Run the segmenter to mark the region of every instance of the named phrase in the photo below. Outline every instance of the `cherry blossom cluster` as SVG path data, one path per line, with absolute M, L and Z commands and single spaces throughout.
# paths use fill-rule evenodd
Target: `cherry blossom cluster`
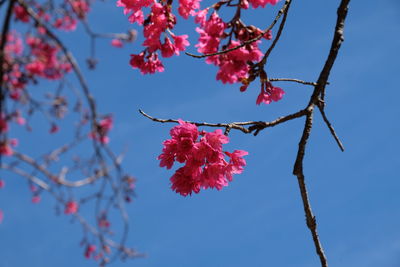
M 52 24 L 56 28 L 66 31 L 72 31 L 76 29 L 78 20 L 81 19 L 81 20 L 85 18 L 90 9 L 89 2 L 84 0 L 67 0 L 56 12 L 52 12 L 52 10 L 47 5 L 42 5 L 35 1 L 30 1 L 31 6 L 38 10 L 38 14 L 43 21 Z M 16 19 L 24 23 L 29 23 L 31 20 L 28 13 L 25 8 L 17 4 L 14 8 L 14 14 Z
M 272 34 L 270 30 L 266 32 L 252 25 L 245 25 L 240 16 L 241 9 L 248 9 L 250 5 L 254 8 L 264 7 L 268 4 L 274 5 L 280 0 L 242 0 L 235 4 L 230 1 L 220 1 L 210 7 L 200 10 L 200 0 L 179 0 L 178 13 L 185 19 L 192 15 L 199 26 L 196 30 L 200 36 L 196 45 L 198 52 L 202 54 L 219 54 L 206 57 L 206 62 L 218 67 L 216 78 L 225 84 L 242 83 L 241 91 L 245 91 L 249 84 L 256 77 L 250 77 L 254 67 L 264 58 L 259 46 L 262 40 L 257 37 L 261 36 L 266 40 L 272 40 Z M 129 21 L 143 26 L 145 40 L 142 46 L 147 47 L 140 53 L 131 55 L 130 66 L 138 69 L 144 74 L 151 74 L 164 71 L 164 66 L 159 58 L 160 54 L 165 58 L 177 55 L 188 46 L 187 35 L 175 36 L 171 31 L 176 23 L 176 18 L 171 11 L 172 1 L 138 0 L 118 0 L 117 5 L 124 8 L 124 13 L 129 15 Z M 281 99 L 284 93 L 282 89 L 278 90 L 262 85 L 262 92 L 257 99 L 256 104 L 264 103 L 268 104 Z M 217 13 L 223 5 L 236 7 L 236 13 L 230 21 L 224 21 Z M 144 8 L 150 8 L 151 11 L 145 19 L 143 11 Z M 112 45 L 118 47 L 123 45 L 116 39 Z M 233 51 L 222 53 L 217 53 L 229 49 Z M 164 34 L 164 38 L 160 37 Z
M 193 192 L 198 194 L 201 189 L 214 188 L 220 190 L 227 185 L 232 179 L 233 174 L 241 174 L 246 163 L 243 157 L 249 153 L 240 149 L 230 153 L 222 150 L 222 145 L 229 142 L 229 138 L 223 134 L 220 128 L 212 132 L 199 131 L 196 125 L 179 120 L 179 125 L 172 128 L 170 132 L 171 138 L 163 142 L 164 147 L 161 155 L 158 156 L 161 167 L 171 168 L 176 161 L 185 165 L 178 169 L 170 179 L 172 185 L 171 189 L 183 196 L 191 195 Z M 229 161 L 226 161 L 225 156 L 229 157 Z
M 206 16 L 207 8 L 199 13 L 195 20 L 201 25 L 196 30 L 200 35 L 199 42 L 196 46 L 201 54 L 210 54 L 218 52 L 220 48 L 220 44 L 223 39 L 229 37 L 225 32 L 225 30 L 231 28 L 234 30 L 237 40 L 230 40 L 227 44 L 222 46 L 222 50 L 234 48 L 249 40 L 252 39 L 263 33 L 261 30 L 253 26 L 246 26 L 239 20 L 235 21 L 235 23 L 226 23 L 219 17 L 217 12 L 213 12 L 208 20 L 206 20 Z M 250 68 L 249 62 L 257 62 L 262 58 L 263 54 L 258 47 L 260 41 L 256 41 L 250 43 L 247 45 L 227 53 L 208 57 L 206 60 L 207 63 L 215 65 L 219 67 L 216 78 L 224 83 L 237 83 L 248 77 L 248 75 Z M 264 38 L 268 40 L 272 38 L 271 31 L 265 34 Z
M 258 106 L 262 103 L 269 104 L 273 101 L 277 102 L 278 101 L 282 98 L 285 93 L 282 89 L 278 87 L 274 87 L 271 83 L 267 81 L 268 82 L 262 82 L 261 91 L 257 98 L 256 103 Z
M 138 68 L 143 74 L 150 74 L 164 71 L 164 67 L 159 58 L 160 53 L 162 57 L 167 58 L 173 56 L 174 54 L 179 55 L 189 44 L 187 35 L 180 35 L 180 36 L 173 34 L 171 30 L 173 29 L 176 23 L 176 17 L 171 11 L 171 6 L 165 2 L 160 3 L 153 1 L 146 0 L 142 1 L 123 0 L 119 0 L 117 5 L 123 7 L 125 14 L 130 14 L 129 19 L 131 23 L 135 22 L 143 26 L 143 32 L 145 39 L 143 46 L 146 47 L 141 53 L 131 55 L 130 65 L 134 68 Z M 142 9 L 146 7 L 149 7 L 151 11 L 145 19 Z M 190 5 L 186 4 L 180 11 L 181 14 L 186 14 Z
M 67 73 L 71 71 L 71 66 L 61 54 L 58 46 L 51 42 L 43 35 L 34 36 L 32 35 L 26 35 L 25 42 L 28 48 L 24 54 L 24 42 L 19 33 L 12 31 L 7 36 L 7 42 L 5 46 L 5 51 L 3 67 L 3 83 L 6 89 L 5 94 L 10 100 L 23 106 L 27 101 L 27 86 L 30 84 L 36 84 L 38 78 L 44 78 L 48 80 L 59 80 Z M 0 133 L 3 135 L 9 131 L 9 122 L 14 122 L 20 125 L 25 125 L 25 120 L 22 116 L 22 111 L 17 108 L 7 114 L 3 112 L 0 117 Z M 0 143 L 0 154 L 8 156 L 12 155 L 12 151 L 11 146 L 15 146 L 17 142 L 15 139 L 2 139 Z M 57 132 L 53 128 L 52 133 Z

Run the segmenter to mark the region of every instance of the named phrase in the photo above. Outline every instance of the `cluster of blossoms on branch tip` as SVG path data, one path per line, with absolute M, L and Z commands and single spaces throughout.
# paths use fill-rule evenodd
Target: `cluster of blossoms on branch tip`
M 187 19 L 191 16 L 195 17 L 195 22 L 200 25 L 196 29 L 200 36 L 196 45 L 198 52 L 205 55 L 219 53 L 206 58 L 206 63 L 219 67 L 215 78 L 223 83 L 242 83 L 250 78 L 253 66 L 264 57 L 259 47 L 261 40 L 257 39 L 260 35 L 266 40 L 272 40 L 271 30 L 264 32 L 260 29 L 252 25 L 245 25 L 238 12 L 230 21 L 225 21 L 217 14 L 222 5 L 229 5 L 232 1 L 221 1 L 208 8 L 200 10 L 200 0 L 179 0 L 178 12 L 181 17 Z M 131 23 L 135 22 L 143 26 L 145 41 L 143 42 L 144 50 L 138 54 L 131 54 L 130 66 L 138 69 L 144 74 L 151 74 L 164 71 L 164 66 L 159 57 L 160 55 L 165 58 L 177 55 L 186 48 L 189 44 L 187 35 L 176 36 L 171 31 L 175 26 L 177 20 L 171 9 L 172 1 L 136 0 L 118 0 L 117 5 L 124 8 L 124 13 L 129 15 L 128 19 Z M 280 0 L 242 0 L 236 5 L 239 11 L 243 9 L 248 9 L 250 5 L 254 8 L 264 7 L 268 4 L 274 5 Z M 261 103 L 270 104 L 270 100 L 277 101 L 283 96 L 281 92 L 278 100 L 278 93 L 262 89 L 264 98 L 261 102 L 257 99 L 257 104 Z M 145 17 L 142 8 L 150 8 L 151 12 Z M 232 49 L 232 51 L 223 53 L 217 52 Z M 119 47 L 120 43 L 115 41 L 113 45 Z M 209 14 L 210 8 L 215 9 Z M 223 44 L 224 39 L 228 41 Z M 268 98 L 267 94 L 273 96 Z
M 240 149 L 230 153 L 222 150 L 222 145 L 229 142 L 229 138 L 223 134 L 220 128 L 212 132 L 199 131 L 196 125 L 179 120 L 179 125 L 172 128 L 170 132 L 171 138 L 163 142 L 164 147 L 161 155 L 157 156 L 160 161 L 160 166 L 169 169 L 172 167 L 175 161 L 186 164 L 178 169 L 170 179 L 172 185 L 171 188 L 178 193 L 184 196 L 191 195 L 193 192 L 198 194 L 201 189 L 214 188 L 220 190 L 227 185 L 232 179 L 233 174 L 241 174 L 246 163 L 243 157 L 249 153 Z M 225 160 L 225 156 L 229 157 L 229 162 Z
M 121 0 L 116 4 L 119 6 L 124 7 L 124 13 L 126 14 L 131 13 L 129 20 L 132 24 L 135 22 L 143 26 L 143 30 L 145 38 L 143 45 L 145 48 L 140 54 L 132 54 L 131 57 L 130 63 L 133 68 L 138 68 L 144 74 L 150 74 L 164 71 L 164 67 L 162 63 L 159 59 L 159 55 L 156 51 L 160 51 L 162 57 L 167 58 L 173 56 L 174 54 L 179 55 L 180 52 L 185 50 L 185 48 L 190 43 L 187 41 L 188 35 L 182 35 L 178 36 L 172 33 L 171 31 L 176 23 L 176 18 L 171 11 L 171 6 L 153 1 L 143 1 Z M 150 7 L 151 11 L 145 21 L 142 8 Z M 162 36 L 164 33 L 164 39 Z

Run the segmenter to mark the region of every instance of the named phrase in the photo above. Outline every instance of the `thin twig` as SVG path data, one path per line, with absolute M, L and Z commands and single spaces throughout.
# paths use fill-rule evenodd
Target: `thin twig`
M 221 128 L 225 128 L 227 131 L 224 133 L 229 133 L 230 129 L 234 129 L 242 131 L 244 133 L 252 133 L 256 136 L 260 131 L 266 128 L 272 127 L 290 120 L 291 120 L 307 115 L 305 110 L 298 111 L 298 112 L 284 116 L 278 118 L 272 121 L 267 122 L 265 121 L 252 121 L 242 122 L 220 123 L 197 122 L 189 121 L 184 122 L 194 124 L 197 126 L 216 127 Z M 171 119 L 162 119 L 153 117 L 147 114 L 139 109 L 139 112 L 144 116 L 153 121 L 163 123 L 179 123 L 179 120 Z M 242 126 L 250 126 L 247 128 Z
M 271 45 L 266 52 L 263 57 L 261 61 L 260 60 L 260 65 L 265 65 L 267 59 L 272 51 L 279 40 L 285 25 L 288 14 L 289 9 L 290 7 L 291 1 L 287 1 L 287 5 L 283 13 L 284 13 L 283 17 L 281 22 L 277 33 Z
M 331 134 L 335 140 L 337 144 L 341 150 L 343 153 L 344 151 L 344 147 L 342 143 L 336 133 L 332 125 L 328 119 L 325 113 L 324 107 L 320 105 L 318 105 L 319 110 L 322 116 L 325 123 L 329 129 Z
M 298 79 L 288 78 L 269 78 L 269 81 L 274 82 L 281 82 L 279 81 L 286 82 L 292 82 L 299 83 L 305 85 L 315 86 L 318 84 L 315 82 L 309 82 Z

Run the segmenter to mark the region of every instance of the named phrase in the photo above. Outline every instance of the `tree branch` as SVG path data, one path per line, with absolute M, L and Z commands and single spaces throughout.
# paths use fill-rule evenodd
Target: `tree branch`
M 198 55 L 187 52 L 184 53 L 187 55 L 196 58 L 203 58 L 211 56 L 219 55 L 227 53 L 241 48 L 249 44 L 257 41 L 261 39 L 267 32 L 273 28 L 282 15 L 287 9 L 291 2 L 291 0 L 286 0 L 285 3 L 281 9 L 280 9 L 275 18 L 268 28 L 264 30 L 261 34 L 254 38 L 244 42 L 242 44 L 235 47 L 209 54 Z
M 197 126 L 216 127 L 222 128 L 226 128 L 226 135 L 232 129 L 240 130 L 244 133 L 252 133 L 256 136 L 260 131 L 266 128 L 272 127 L 290 120 L 292 120 L 306 115 L 306 110 L 300 110 L 298 112 L 284 116 L 278 118 L 274 120 L 269 122 L 259 121 L 235 122 L 227 123 L 215 123 L 201 122 L 185 121 L 185 122 L 193 124 Z M 179 120 L 171 119 L 162 119 L 153 117 L 147 114 L 139 109 L 139 112 L 145 117 L 153 121 L 163 123 L 179 123 Z M 243 126 L 250 126 L 247 128 Z

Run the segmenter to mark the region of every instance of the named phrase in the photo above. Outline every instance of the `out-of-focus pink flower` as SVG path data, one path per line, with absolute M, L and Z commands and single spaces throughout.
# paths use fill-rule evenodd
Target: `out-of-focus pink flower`
M 0 180 L 0 189 L 5 187 L 5 181 L 1 179 Z
M 73 201 L 70 201 L 66 203 L 65 207 L 64 214 L 75 214 L 78 210 L 79 207 L 77 202 Z
M 0 208 L 0 224 L 1 224 L 4 218 L 4 214 L 2 210 Z
M 85 250 L 84 256 L 88 259 L 92 257 L 92 256 L 95 252 L 96 250 L 96 246 L 92 244 L 89 245 L 88 244 Z
M 33 204 L 34 203 L 36 204 L 39 203 L 41 201 L 41 197 L 38 195 L 34 195 L 36 196 L 33 196 L 31 200 Z
M 73 10 L 80 19 L 84 19 L 89 11 L 90 9 L 88 4 L 89 3 L 83 0 L 71 0 L 67 2 L 70 3 L 71 6 Z
M 30 187 L 30 191 L 34 193 L 35 192 L 39 189 L 33 184 L 31 184 Z
M 97 129 L 89 134 L 89 137 L 103 144 L 107 144 L 109 142 L 109 138 L 107 135 L 108 133 L 111 129 L 113 125 L 113 121 L 112 116 L 105 116 L 102 120 L 101 119 L 97 125 Z
M 14 147 L 18 146 L 19 142 L 18 139 L 14 138 L 13 138 L 9 140 L 9 144 Z
M 2 133 L 7 132 L 9 128 L 8 125 L 7 121 L 2 114 L 1 116 L 0 114 L 0 133 Z
M 52 133 L 57 133 L 59 130 L 59 128 L 56 124 L 52 124 L 50 129 L 49 132 L 49 133 L 54 134 Z
M 9 144 L 5 141 L 6 142 L 2 141 L 4 142 L 0 142 L 0 155 L 8 156 L 12 156 L 14 152 L 13 151 Z
M 111 41 L 111 45 L 118 48 L 122 48 L 123 46 L 123 42 L 119 39 L 114 39 Z
M 19 20 L 25 23 L 29 22 L 30 20 L 29 14 L 28 13 L 25 8 L 19 5 L 16 5 L 14 8 L 14 14 L 17 20 Z

